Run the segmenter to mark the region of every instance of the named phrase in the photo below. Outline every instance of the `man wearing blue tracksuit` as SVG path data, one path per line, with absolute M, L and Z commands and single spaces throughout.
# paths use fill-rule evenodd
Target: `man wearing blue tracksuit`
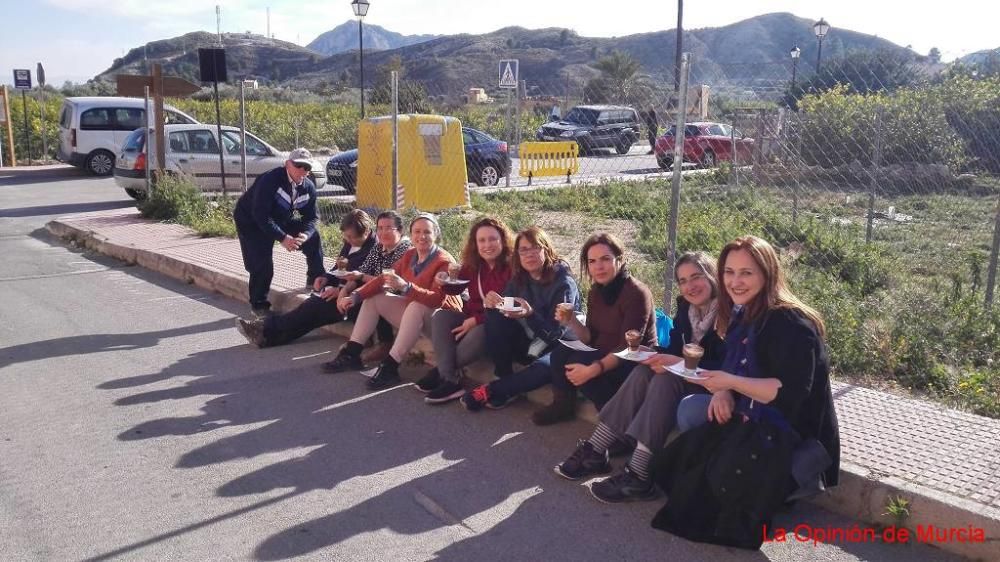
M 266 315 L 270 308 L 268 295 L 274 272 L 272 254 L 274 242 L 278 242 L 288 251 L 302 250 L 307 260 L 307 285 L 311 286 L 316 277 L 324 275 L 323 255 L 319 235 L 316 230 L 317 219 L 315 186 L 308 177 L 312 164 L 311 153 L 302 147 L 292 151 L 282 167 L 276 168 L 260 176 L 238 200 L 233 214 L 245 267 L 249 274 L 249 294 L 251 307 L 256 316 Z

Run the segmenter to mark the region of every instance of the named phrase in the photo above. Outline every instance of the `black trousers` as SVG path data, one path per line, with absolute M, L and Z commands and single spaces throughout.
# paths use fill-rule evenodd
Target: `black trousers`
M 599 412 L 607 404 L 619 389 L 637 363 L 629 361 L 619 361 L 619 366 L 588 381 L 579 387 L 575 387 L 566 377 L 565 368 L 567 364 L 577 363 L 589 365 L 607 355 L 598 351 L 577 351 L 560 344 L 556 346 L 551 355 L 551 380 L 553 387 L 568 390 L 578 388 L 583 395 L 594 403 Z
M 262 231 L 254 225 L 245 225 L 237 222 L 237 231 L 245 268 L 249 275 L 249 298 L 252 309 L 270 309 L 268 297 L 269 289 L 274 276 L 273 257 L 274 240 L 269 234 Z M 303 243 L 300 248 L 307 261 L 307 286 L 311 285 L 316 278 L 324 274 L 323 254 L 319 235 L 317 231 Z M 285 230 L 287 234 L 294 237 L 303 231 L 303 225 L 296 220 L 288 225 Z
M 316 328 L 345 320 L 345 318 L 337 308 L 336 301 L 328 301 L 315 296 L 310 296 L 296 308 L 288 313 L 270 316 L 265 321 L 263 333 L 268 346 L 274 346 L 286 344 L 304 336 Z M 379 341 L 386 343 L 393 341 L 393 328 L 385 319 L 380 318 L 376 331 Z M 354 307 L 348 311 L 346 320 L 352 320 L 356 319 L 360 307 Z

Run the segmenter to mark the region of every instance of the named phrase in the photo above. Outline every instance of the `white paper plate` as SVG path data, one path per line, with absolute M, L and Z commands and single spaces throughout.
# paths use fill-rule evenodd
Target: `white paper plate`
M 614 353 L 614 355 L 624 360 L 631 361 L 643 361 L 657 354 L 656 352 L 647 348 L 641 347 L 636 351 L 631 353 L 628 349 L 624 349 L 618 352 Z
M 596 348 L 593 348 L 577 340 L 564 340 L 560 339 L 559 342 L 565 346 L 571 349 L 582 351 L 596 351 Z
M 705 369 L 697 368 L 694 375 L 689 374 L 684 367 L 684 362 L 680 361 L 668 367 L 667 370 L 677 375 L 690 380 L 706 380 L 706 377 L 699 376 L 697 375 Z
M 352 272 L 343 270 L 335 269 L 330 272 L 330 274 L 334 277 L 339 278 L 343 278 L 352 273 L 354 272 Z
M 511 313 L 516 313 L 524 311 L 524 308 L 520 307 L 521 306 L 516 306 L 512 308 L 505 308 L 499 305 L 496 309 L 502 312 Z

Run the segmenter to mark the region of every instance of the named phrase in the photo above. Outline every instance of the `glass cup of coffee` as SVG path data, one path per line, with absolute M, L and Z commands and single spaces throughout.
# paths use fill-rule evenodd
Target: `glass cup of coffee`
M 625 332 L 624 336 L 629 353 L 632 354 L 638 352 L 639 350 L 641 339 L 641 333 L 637 330 L 632 329 Z
M 388 281 L 388 276 L 396 274 L 392 268 L 382 268 L 383 284 L 383 288 L 390 291 L 391 287 Z
M 575 313 L 574 306 L 572 303 L 561 303 L 556 306 L 556 310 L 560 321 L 564 323 L 567 323 L 571 321 Z
M 343 272 L 347 270 L 348 262 L 347 258 L 342 257 L 337 259 L 336 264 L 338 270 Z
M 461 265 L 457 263 L 453 263 L 448 266 L 448 275 L 449 281 L 455 281 L 458 279 L 458 275 L 461 268 Z
M 689 374 L 695 374 L 698 364 L 703 356 L 704 350 L 700 345 L 693 343 L 688 343 L 683 346 L 683 353 L 685 369 Z

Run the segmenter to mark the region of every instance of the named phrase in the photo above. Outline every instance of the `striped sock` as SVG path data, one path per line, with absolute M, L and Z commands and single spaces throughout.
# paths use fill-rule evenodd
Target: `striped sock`
M 627 465 L 630 471 L 643 481 L 649 481 L 649 469 L 652 458 L 652 451 L 641 442 L 637 445 Z
M 605 452 L 609 446 L 618 441 L 618 436 L 610 427 L 603 423 L 599 423 L 591 437 L 588 440 L 596 452 L 601 453 Z

